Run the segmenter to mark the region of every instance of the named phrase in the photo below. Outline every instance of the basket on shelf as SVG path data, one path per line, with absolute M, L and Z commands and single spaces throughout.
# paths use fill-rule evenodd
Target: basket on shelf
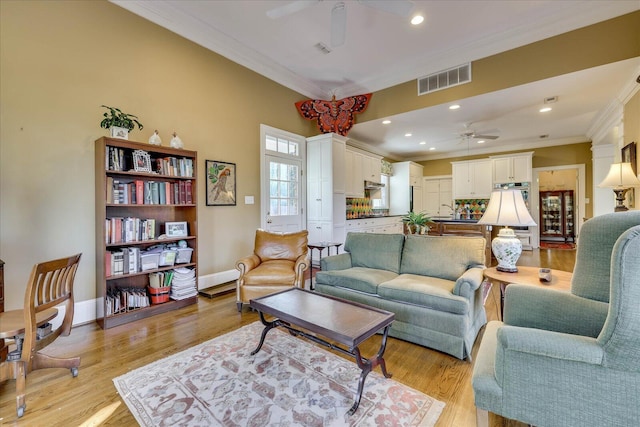
M 151 303 L 156 304 L 164 303 L 169 301 L 170 286 L 157 288 L 152 287 L 148 286 L 147 288 L 150 295 Z

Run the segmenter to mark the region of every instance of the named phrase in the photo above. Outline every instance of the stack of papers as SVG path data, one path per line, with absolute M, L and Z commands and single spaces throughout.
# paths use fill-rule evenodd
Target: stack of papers
M 180 300 L 192 297 L 198 294 L 196 286 L 195 270 L 184 267 L 173 269 L 173 277 L 171 283 L 171 287 L 170 298 L 176 300 Z

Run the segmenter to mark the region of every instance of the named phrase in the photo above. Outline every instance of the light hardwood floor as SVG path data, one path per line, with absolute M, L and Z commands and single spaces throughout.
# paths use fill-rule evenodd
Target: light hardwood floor
M 73 379 L 67 369 L 51 369 L 32 372 L 27 379 L 27 408 L 24 416 L 18 421 L 15 410 L 15 381 L 0 383 L 0 425 L 15 426 L 136 426 L 136 422 L 117 393 L 112 381 L 114 377 L 258 320 L 257 314 L 245 308 L 241 314 L 237 312 L 234 292 L 214 299 L 202 298 L 195 305 L 104 331 L 94 323 L 75 327 L 69 337 L 60 338 L 46 350 L 51 355 L 66 356 L 81 355 L 81 364 L 78 377 Z M 394 379 L 446 403 L 445 408 L 437 423 L 439 427 L 475 427 L 475 409 L 471 384 L 472 364 L 426 348 L 391 338 L 388 343 L 385 355 L 387 366 Z M 575 251 L 546 250 L 523 251 L 518 264 L 553 268 L 572 272 L 575 261 Z M 491 320 L 497 319 L 500 292 L 494 285 L 486 303 L 487 316 Z M 368 340 L 362 348 L 364 354 L 369 355 L 378 350 L 380 336 Z M 519 423 L 491 415 L 490 426 L 525 426 Z M 482 337 L 483 329 L 473 348 L 474 357 Z

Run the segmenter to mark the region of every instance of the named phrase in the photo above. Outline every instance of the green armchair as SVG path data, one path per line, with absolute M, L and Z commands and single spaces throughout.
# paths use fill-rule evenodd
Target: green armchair
M 586 222 L 581 231 L 570 293 L 522 285 L 509 285 L 506 292 L 504 322 L 492 321 L 487 325 L 476 359 L 472 379 L 479 426 L 488 426 L 488 412 L 538 426 L 636 426 L 640 417 L 640 267 L 640 210 L 599 216 Z

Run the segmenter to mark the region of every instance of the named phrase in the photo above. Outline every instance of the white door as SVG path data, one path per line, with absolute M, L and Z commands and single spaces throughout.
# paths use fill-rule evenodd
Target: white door
M 306 188 L 304 176 L 305 142 L 304 137 L 263 125 L 261 125 L 261 228 L 271 231 L 284 232 L 290 232 L 302 230 L 306 227 L 304 211 L 306 204 Z

